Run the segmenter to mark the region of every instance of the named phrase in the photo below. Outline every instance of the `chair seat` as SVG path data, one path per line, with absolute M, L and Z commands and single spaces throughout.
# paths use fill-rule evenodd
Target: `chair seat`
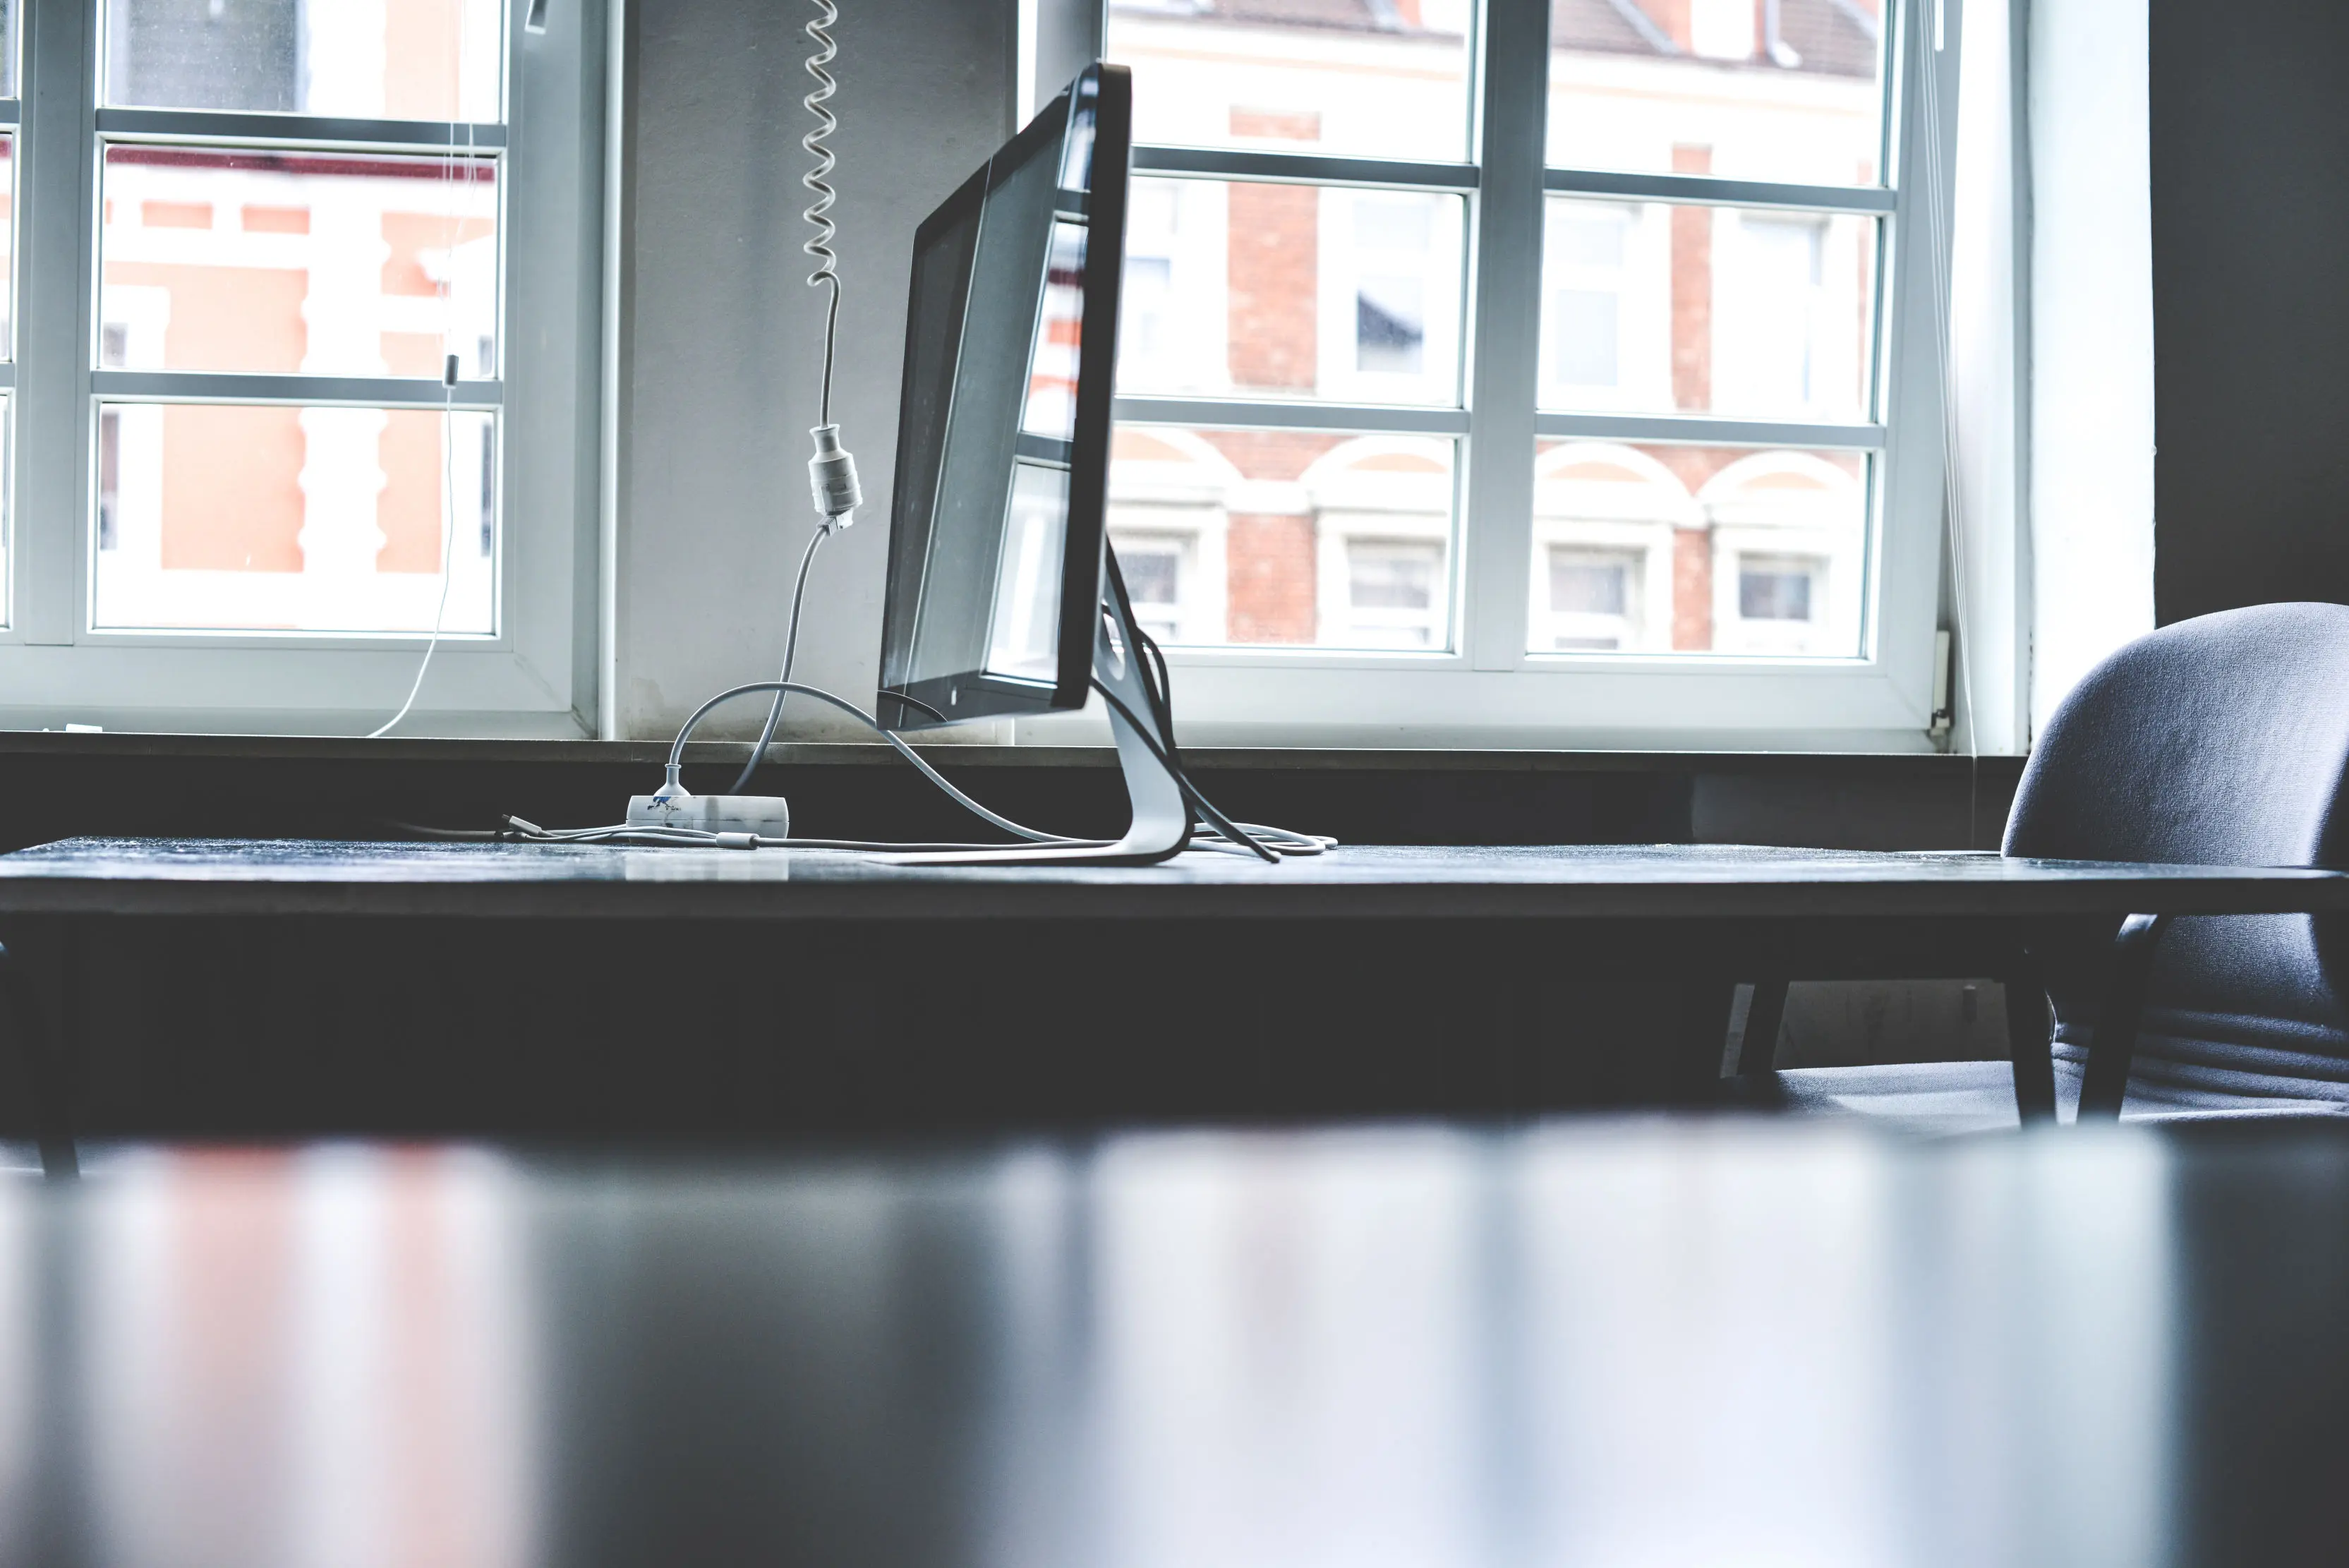
M 1785 1109 L 1804 1114 L 1857 1118 L 1927 1136 L 1954 1136 L 2017 1127 L 2012 1066 L 2003 1061 L 1988 1061 L 1785 1070 L 1774 1074 Z M 2349 1105 L 2337 1100 L 2246 1095 L 2132 1079 L 2122 1118 L 2130 1123 L 2191 1123 L 2349 1116 Z M 2079 1064 L 2059 1056 L 2054 1064 L 2059 1119 L 2073 1120 L 2082 1080 Z

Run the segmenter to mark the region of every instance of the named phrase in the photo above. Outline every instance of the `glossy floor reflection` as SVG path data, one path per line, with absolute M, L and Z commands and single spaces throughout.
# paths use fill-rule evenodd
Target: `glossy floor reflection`
M 1096 1144 L 722 1163 L 518 1158 L 469 1149 L 126 1152 L 98 1159 L 79 1188 L 0 1185 L 0 1558 L 26 1563 L 336 1565 L 761 1563 L 1128 1568 L 1708 1563 L 1887 1564 L 2338 1561 L 2327 1488 L 2349 1446 L 2349 1141 L 2171 1139 L 2123 1131 L 1927 1146 L 1785 1126 L 1570 1124 L 1506 1135 L 1430 1130 L 1123 1137 Z

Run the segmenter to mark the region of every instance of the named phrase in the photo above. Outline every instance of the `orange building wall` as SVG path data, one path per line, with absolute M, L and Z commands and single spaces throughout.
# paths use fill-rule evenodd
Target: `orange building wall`
M 1316 636 L 1316 545 L 1314 518 L 1300 514 L 1234 514 L 1228 518 L 1227 550 L 1228 555 L 1227 610 L 1228 634 L 1233 640 L 1252 643 L 1309 643 Z
M 381 274 L 381 287 L 386 295 L 432 297 L 440 291 L 422 266 L 423 253 L 445 251 L 494 234 L 494 223 L 488 218 L 454 220 L 429 213 L 385 213 L 382 221 L 383 236 L 390 249 Z M 490 182 L 482 177 L 474 188 L 486 190 Z
M 297 482 L 305 452 L 297 409 L 174 406 L 163 411 L 161 559 L 164 568 L 299 572 L 304 563 L 297 538 L 304 521 L 304 499 Z M 236 369 L 265 373 L 298 372 L 308 338 L 301 310 L 307 289 L 306 273 L 268 269 L 195 267 L 118 262 L 107 267 L 109 283 L 169 288 L 172 305 L 163 348 L 169 369 Z
M 297 481 L 306 452 L 297 409 L 188 406 L 168 409 L 163 416 L 163 498 L 161 562 L 164 568 L 299 572 L 304 563 L 298 542 L 305 503 Z
M 443 414 L 429 410 L 391 410 L 379 443 L 380 460 L 388 483 L 378 499 L 377 522 L 387 541 L 376 562 L 379 572 L 439 572 L 444 520 L 442 461 Z
M 173 407 L 163 413 L 162 564 L 166 569 L 301 571 L 305 501 L 298 481 L 307 453 L 297 409 Z M 308 347 L 302 310 L 309 277 L 297 271 L 119 263 L 108 266 L 109 282 L 169 289 L 172 306 L 163 349 L 166 368 L 298 374 Z M 388 483 L 378 501 L 377 522 L 388 541 L 377 562 L 378 571 L 439 572 L 444 524 L 442 415 L 425 410 L 391 412 L 378 451 Z M 431 297 L 440 292 L 421 264 L 421 254 L 490 234 L 492 222 L 392 213 L 385 216 L 385 293 Z M 385 333 L 381 348 L 390 374 L 438 377 L 443 345 L 435 334 Z M 298 209 L 252 209 L 245 226 L 296 233 L 307 230 L 307 213 Z
M 459 113 L 456 40 L 461 0 L 403 0 L 386 7 L 386 113 L 388 117 L 449 120 Z

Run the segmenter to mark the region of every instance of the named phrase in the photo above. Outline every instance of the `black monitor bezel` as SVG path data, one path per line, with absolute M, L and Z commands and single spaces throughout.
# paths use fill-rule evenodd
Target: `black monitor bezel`
M 1089 700 L 1103 588 L 1108 475 L 1131 144 L 1131 76 L 1124 67 L 1098 62 L 1088 69 L 918 225 L 914 248 L 917 256 L 947 229 L 962 221 L 1046 139 L 1067 136 L 1070 115 L 1091 78 L 1093 121 L 1085 213 L 1087 234 L 1082 287 L 1083 328 L 1080 343 L 1054 680 L 1050 684 L 976 670 L 895 685 L 887 684 L 891 625 L 904 576 L 922 571 L 922 561 L 908 558 L 916 537 L 903 511 L 912 453 L 901 436 L 894 473 L 891 538 L 877 716 L 890 731 L 915 731 L 982 719 L 1081 709 Z M 916 398 L 916 344 L 911 340 L 914 284 L 909 280 L 908 337 L 901 381 L 901 408 Z M 928 519 L 918 524 L 918 541 L 927 548 Z

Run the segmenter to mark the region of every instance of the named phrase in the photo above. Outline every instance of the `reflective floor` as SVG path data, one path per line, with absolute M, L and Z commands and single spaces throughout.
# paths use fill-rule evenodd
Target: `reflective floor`
M 1495 1134 L 1408 1129 L 1263 1136 L 1146 1136 L 1091 1144 L 723 1162 L 525 1158 L 457 1148 L 110 1153 L 77 1187 L 0 1178 L 0 1562 L 140 1564 L 812 1563 L 1043 1568 L 1404 1568 L 1408 1565 L 2337 1563 L 2347 1550 L 2332 1500 L 2349 1466 L 2349 1140 L 2173 1140 L 2118 1130 L 1926 1146 L 1778 1125 L 1595 1124 Z

